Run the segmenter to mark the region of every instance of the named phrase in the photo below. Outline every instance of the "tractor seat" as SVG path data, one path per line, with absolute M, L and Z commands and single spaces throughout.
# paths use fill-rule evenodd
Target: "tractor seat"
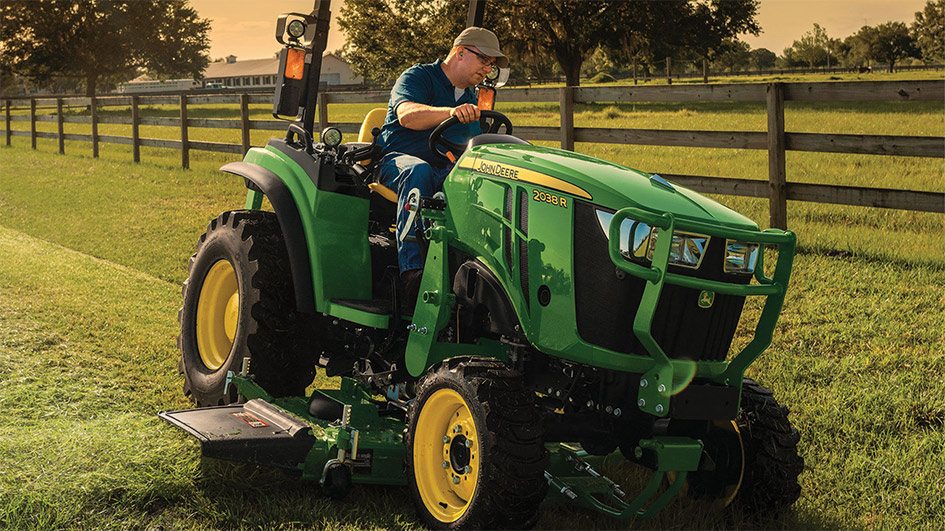
M 506 134 L 494 133 L 485 133 L 475 136 L 469 140 L 468 147 L 471 148 L 479 145 L 504 143 L 505 144 L 510 144 L 531 145 L 529 142 L 514 136 Z
M 368 112 L 363 121 L 360 129 L 357 142 L 348 143 L 349 149 L 368 145 L 374 141 L 374 130 L 379 130 L 383 125 L 386 118 L 387 108 L 375 108 Z M 397 193 L 377 181 L 377 175 L 376 168 L 372 168 L 373 174 L 371 181 L 367 187 L 373 192 L 393 203 L 397 203 Z M 361 166 L 366 168 L 371 167 L 373 160 L 366 159 L 358 162 Z

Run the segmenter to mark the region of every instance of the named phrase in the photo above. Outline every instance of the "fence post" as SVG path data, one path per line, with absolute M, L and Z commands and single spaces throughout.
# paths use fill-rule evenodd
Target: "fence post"
M 318 113 L 319 125 L 321 131 L 328 127 L 328 97 L 326 92 L 320 92 L 318 96 L 317 113 Z
M 665 61 L 665 66 L 667 82 L 670 86 L 672 83 L 671 57 L 667 57 L 666 56 Z
M 250 148 L 249 110 L 248 109 L 248 94 L 244 93 L 240 95 L 241 132 L 241 137 L 243 153 L 245 155 Z
M 767 87 L 767 111 L 768 129 L 767 134 L 768 148 L 770 225 L 776 228 L 787 229 L 786 179 L 784 117 L 784 89 L 782 83 L 769 83 Z
M 574 151 L 574 87 L 563 87 L 559 90 L 560 112 L 560 135 L 561 149 Z
M 93 158 L 98 158 L 99 156 L 98 122 L 97 105 L 97 100 L 95 96 L 92 96 L 90 100 L 91 125 L 92 149 Z
M 181 137 L 181 163 L 183 169 L 189 169 L 189 148 L 188 115 L 188 96 L 183 94 L 180 97 L 180 115 Z
M 30 115 L 31 149 L 37 149 L 36 132 L 36 102 L 35 98 L 30 98 Z
M 12 102 L 8 99 L 6 102 L 6 111 L 5 115 L 6 119 L 6 145 L 9 146 L 11 145 L 12 132 L 11 125 L 11 106 Z
M 57 112 L 58 148 L 60 154 L 64 154 L 64 125 L 62 111 L 63 113 L 63 105 L 62 98 L 56 98 Z
M 140 151 L 139 122 L 140 118 L 139 113 L 139 96 L 133 94 L 132 99 L 132 136 L 133 160 L 136 164 L 140 162 Z

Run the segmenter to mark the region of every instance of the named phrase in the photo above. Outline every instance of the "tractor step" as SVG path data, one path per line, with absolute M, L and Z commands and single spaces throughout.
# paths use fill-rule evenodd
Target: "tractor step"
M 391 305 L 389 300 L 383 299 L 331 299 L 327 314 L 335 317 L 367 326 L 384 329 L 388 328 L 391 317 Z
M 257 398 L 243 404 L 163 412 L 159 413 L 159 417 L 182 429 L 199 440 L 203 456 L 296 470 L 311 450 L 316 441 L 310 426 L 294 418 L 276 406 Z

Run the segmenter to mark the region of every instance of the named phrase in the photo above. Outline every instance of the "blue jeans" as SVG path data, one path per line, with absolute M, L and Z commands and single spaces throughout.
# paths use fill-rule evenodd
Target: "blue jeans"
M 430 197 L 441 190 L 446 177 L 452 169 L 452 165 L 434 166 L 417 157 L 401 153 L 394 152 L 383 155 L 379 167 L 380 182 L 398 193 L 397 223 L 397 243 L 400 272 L 423 268 L 419 246 L 415 238 L 416 228 L 419 217 L 415 217 L 414 223 L 406 227 L 410 213 L 404 207 L 411 190 L 418 189 L 420 197 Z M 406 238 L 402 236 L 406 229 Z

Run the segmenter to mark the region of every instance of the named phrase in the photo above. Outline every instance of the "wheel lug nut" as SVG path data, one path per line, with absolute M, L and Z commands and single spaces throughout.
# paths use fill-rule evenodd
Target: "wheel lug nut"
M 445 468 L 449 468 L 450 464 L 449 462 L 444 460 L 442 463 L 442 466 L 445 470 Z
M 448 436 L 444 436 L 442 440 L 443 443 L 446 444 L 450 442 L 450 437 Z
M 466 439 L 464 443 L 465 447 L 470 448 L 471 448 L 472 444 L 472 442 L 470 439 Z
M 460 433 L 462 430 L 462 426 L 458 425 L 456 425 L 455 427 L 454 425 L 453 432 L 456 433 Z
M 471 466 L 468 465 L 464 467 L 464 474 L 465 472 L 467 474 L 471 472 Z
M 454 484 L 458 484 L 460 483 L 460 479 L 458 476 L 454 475 L 452 479 L 452 480 Z

